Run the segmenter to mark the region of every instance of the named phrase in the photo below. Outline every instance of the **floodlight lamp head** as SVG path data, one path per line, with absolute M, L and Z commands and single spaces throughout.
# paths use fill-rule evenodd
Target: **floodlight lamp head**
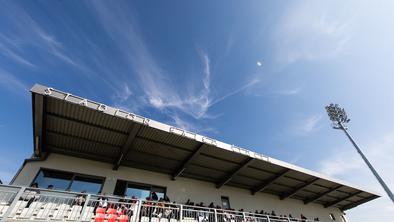
M 324 108 L 326 109 L 326 110 L 329 117 L 332 122 L 332 125 L 334 129 L 347 129 L 346 125 L 350 120 L 347 116 L 346 112 L 345 112 L 344 108 L 341 108 L 338 104 L 334 104 L 332 103 Z

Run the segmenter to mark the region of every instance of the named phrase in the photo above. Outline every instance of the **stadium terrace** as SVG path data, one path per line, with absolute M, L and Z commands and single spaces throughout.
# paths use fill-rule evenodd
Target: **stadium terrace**
M 150 119 L 46 86 L 36 85 L 31 89 L 32 97 L 33 127 L 33 153 L 31 158 L 25 160 L 9 185 L 0 185 L 0 219 L 6 221 L 68 221 L 151 222 L 240 222 L 341 221 L 346 222 L 345 211 L 379 197 L 376 193 L 258 153 Z

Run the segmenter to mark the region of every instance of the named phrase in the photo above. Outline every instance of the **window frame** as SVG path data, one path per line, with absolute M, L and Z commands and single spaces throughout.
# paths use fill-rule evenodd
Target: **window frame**
M 55 169 L 47 168 L 40 167 L 34 178 L 30 184 L 30 187 L 35 182 L 41 172 L 46 170 L 51 171 L 58 173 L 72 174 L 72 176 L 66 189 L 64 190 L 67 191 L 71 188 L 71 187 L 76 177 L 83 177 L 87 178 L 94 179 L 102 180 L 102 183 L 98 192 L 98 194 L 101 193 L 106 180 L 106 177 L 96 176 L 95 175 L 83 174 L 75 172 L 68 171 Z M 47 189 L 45 188 L 40 188 L 43 189 Z
M 117 179 L 115 185 L 113 193 L 114 191 L 115 193 L 116 186 L 119 180 L 120 181 L 126 182 L 126 185 L 124 190 L 123 191 L 123 195 L 126 195 L 127 191 L 127 190 L 129 187 L 129 185 L 133 185 L 142 187 L 146 187 L 149 188 L 149 197 L 151 197 L 153 191 L 152 190 L 153 187 L 160 188 L 164 190 L 164 196 L 168 195 L 167 194 L 167 187 L 144 183 L 132 181 L 120 179 Z
M 221 202 L 222 208 L 224 208 L 223 205 L 223 199 L 226 199 L 228 204 L 228 208 L 226 209 L 231 209 L 230 200 L 229 196 L 221 196 Z

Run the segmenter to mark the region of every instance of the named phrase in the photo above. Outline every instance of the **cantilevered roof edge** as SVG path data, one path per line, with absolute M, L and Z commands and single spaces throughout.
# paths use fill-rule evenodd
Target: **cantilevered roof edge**
M 49 87 L 38 84 L 35 84 L 30 91 L 35 94 L 38 94 L 43 96 L 47 96 L 89 108 L 105 114 L 135 122 L 141 124 L 166 132 L 190 139 L 222 149 L 237 153 L 276 165 L 310 175 L 319 178 L 343 185 L 366 192 L 376 196 L 382 196 L 376 192 L 336 179 L 330 177 L 317 172 L 306 169 L 280 160 L 258 153 L 249 150 L 238 146 L 225 143 L 221 141 L 192 132 L 173 126 L 166 124 L 123 110 L 108 106 L 108 105 L 77 96 L 70 93 L 65 92 Z

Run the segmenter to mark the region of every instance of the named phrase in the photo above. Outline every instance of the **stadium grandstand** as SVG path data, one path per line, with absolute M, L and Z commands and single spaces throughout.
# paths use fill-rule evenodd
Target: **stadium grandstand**
M 31 158 L 25 160 L 9 185 L 0 184 L 0 219 L 4 221 L 72 221 L 145 222 L 243 222 L 346 221 L 345 211 L 379 197 L 376 193 L 252 151 L 146 118 L 142 116 L 52 88 L 36 84 L 32 89 L 33 141 L 33 153 Z

